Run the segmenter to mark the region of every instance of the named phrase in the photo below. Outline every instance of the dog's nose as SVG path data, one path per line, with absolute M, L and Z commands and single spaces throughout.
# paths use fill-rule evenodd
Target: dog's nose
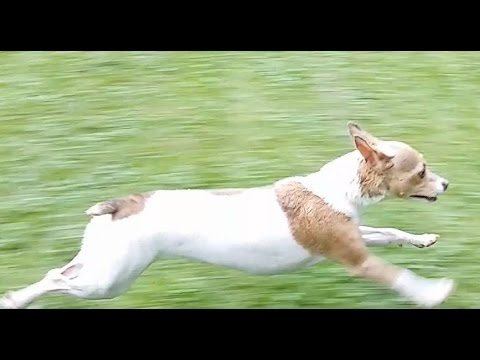
M 443 180 L 442 185 L 444 189 L 444 191 L 446 191 L 449 185 L 448 181 L 444 181 Z

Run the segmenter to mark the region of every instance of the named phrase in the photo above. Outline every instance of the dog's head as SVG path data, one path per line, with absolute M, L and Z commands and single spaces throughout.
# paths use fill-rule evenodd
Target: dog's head
M 448 187 L 448 181 L 431 171 L 428 167 L 422 154 L 403 142 L 381 140 L 363 130 L 355 123 L 349 122 L 348 127 L 350 134 L 356 148 L 364 159 L 360 168 L 360 179 L 362 191 L 371 194 L 390 196 L 409 199 L 418 199 L 430 202 L 436 201 L 438 196 L 446 191 Z

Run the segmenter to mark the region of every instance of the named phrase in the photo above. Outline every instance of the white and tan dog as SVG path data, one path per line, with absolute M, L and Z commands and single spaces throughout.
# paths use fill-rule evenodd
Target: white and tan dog
M 454 287 L 454 281 L 446 279 L 428 279 L 383 261 L 367 251 L 367 246 L 381 246 L 393 244 L 411 244 L 418 247 L 426 247 L 435 243 L 438 235 L 432 234 L 414 235 L 394 228 L 373 228 L 359 225 L 362 208 L 387 198 L 422 199 L 431 203 L 448 188 L 448 182 L 428 169 L 422 155 L 408 145 L 400 142 L 381 140 L 360 129 L 357 124 L 349 123 L 348 128 L 356 149 L 324 165 L 319 171 L 306 176 L 286 178 L 269 186 L 245 189 L 199 190 L 161 190 L 98 203 L 86 211 L 92 217 L 85 230 L 80 250 L 74 259 L 62 268 L 50 270 L 43 279 L 25 288 L 6 294 L 0 301 L 1 308 L 24 308 L 47 293 L 60 293 L 86 299 L 101 299 L 114 298 L 126 292 L 134 282 L 151 263 L 160 258 L 181 257 L 235 269 L 254 274 L 273 274 L 291 271 L 316 264 L 327 258 L 340 263 L 353 275 L 380 283 L 419 306 L 432 307 L 444 302 Z

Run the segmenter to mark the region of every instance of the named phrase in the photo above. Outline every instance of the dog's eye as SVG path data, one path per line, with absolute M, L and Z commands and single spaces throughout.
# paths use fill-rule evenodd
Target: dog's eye
M 426 172 L 426 168 L 424 167 L 418 174 L 419 177 L 423 179 L 425 176 Z

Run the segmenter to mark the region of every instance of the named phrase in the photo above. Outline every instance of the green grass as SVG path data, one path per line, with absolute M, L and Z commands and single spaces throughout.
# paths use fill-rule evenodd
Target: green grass
M 0 294 L 37 280 L 50 269 L 64 264 L 75 255 L 86 222 L 85 209 L 98 201 L 135 192 L 163 188 L 192 188 L 253 186 L 268 183 L 283 177 L 316 171 L 323 163 L 351 149 L 345 122 L 353 119 L 379 137 L 407 141 L 423 152 L 434 170 L 450 180 L 449 193 L 432 205 L 395 200 L 369 209 L 363 220 L 370 226 L 391 226 L 418 233 L 430 232 L 442 234 L 433 248 L 419 249 L 412 247 L 371 249 L 386 259 L 430 277 L 452 277 L 458 281 L 457 290 L 443 308 L 480 308 L 479 188 L 477 175 L 480 169 L 479 135 L 480 85 L 480 53 L 437 52 L 427 53 L 331 53 L 273 52 L 211 53 L 205 52 L 127 53 L 73 53 L 0 53 Z M 257 277 L 204 264 L 180 260 L 165 260 L 152 265 L 125 295 L 113 300 L 85 301 L 59 295 L 46 296 L 35 306 L 49 308 L 413 308 L 394 294 L 372 283 L 349 277 L 344 269 L 331 262 L 293 273 L 268 277 Z

